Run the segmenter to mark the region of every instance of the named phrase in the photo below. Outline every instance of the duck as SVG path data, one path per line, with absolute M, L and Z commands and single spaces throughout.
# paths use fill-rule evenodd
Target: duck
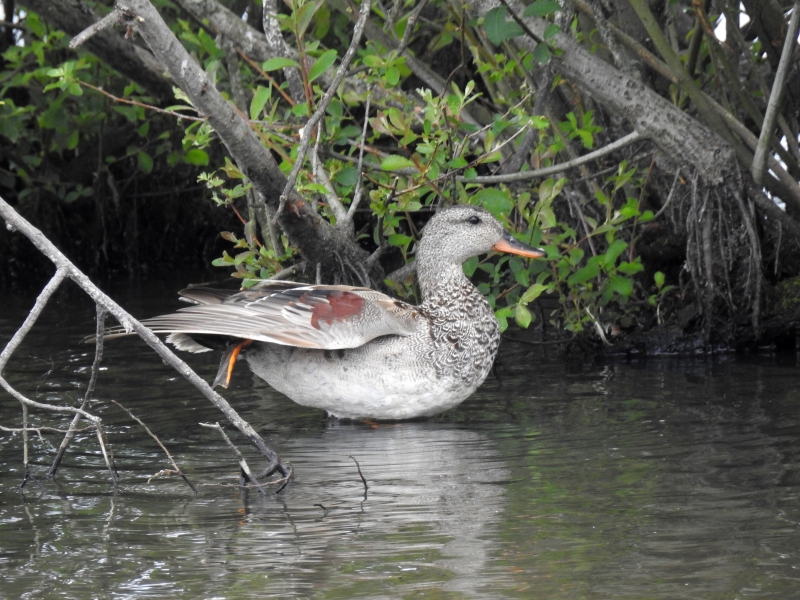
M 497 354 L 501 337 L 499 324 L 489 303 L 462 271 L 465 260 L 494 250 L 533 259 L 544 257 L 546 252 L 515 239 L 489 211 L 473 205 L 457 205 L 439 209 L 423 228 L 416 252 L 416 274 L 423 303 L 416 306 L 369 288 L 340 285 L 312 285 L 280 280 L 263 282 L 260 287 L 242 291 L 224 290 L 206 287 L 189 288 L 179 293 L 192 306 L 141 321 L 155 333 L 168 334 L 167 341 L 184 352 L 207 352 L 217 345 L 210 340 L 225 338 L 232 341 L 224 353 L 213 386 L 229 387 L 235 361 L 243 356 L 254 374 L 299 405 L 318 408 L 340 419 L 401 420 L 429 417 L 457 406 L 473 394 L 488 376 Z

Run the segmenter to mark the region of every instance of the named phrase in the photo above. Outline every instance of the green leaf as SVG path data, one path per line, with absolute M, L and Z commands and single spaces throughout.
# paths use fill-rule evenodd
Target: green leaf
M 544 40 L 548 40 L 555 36 L 556 34 L 560 32 L 560 28 L 555 24 L 550 24 L 545 30 L 543 36 Z
M 617 275 L 610 275 L 606 285 L 607 290 L 614 292 L 626 298 L 632 294 L 633 290 L 633 282 L 631 279 Z
M 457 156 L 450 160 L 447 164 L 448 168 L 459 169 L 465 167 L 468 163 L 466 159 L 462 156 Z
M 255 251 L 246 251 L 235 256 L 234 262 L 235 265 L 240 265 L 248 259 L 255 255 Z
M 394 171 L 406 168 L 416 168 L 416 165 L 408 158 L 398 155 L 390 155 L 385 158 L 381 164 L 381 170 Z
M 526 330 L 530 324 L 532 320 L 532 315 L 530 311 L 522 304 L 517 304 L 515 311 L 515 320 L 518 325 Z
M 569 276 L 567 280 L 568 285 L 572 286 L 584 284 L 594 278 L 600 273 L 600 265 L 595 263 L 586 266 Z
M 557 11 L 561 11 L 561 5 L 552 0 L 536 0 L 532 5 L 527 6 L 523 13 L 524 17 L 536 16 L 541 17 Z
M 642 271 L 644 267 L 641 262 L 639 262 L 637 256 L 637 261 L 633 262 L 624 262 L 620 264 L 617 269 L 617 271 L 626 275 L 633 275 L 637 273 Z
M 483 188 L 470 200 L 476 204 L 482 206 L 494 216 L 498 218 L 502 215 L 507 215 L 514 209 L 514 204 L 511 200 L 508 193 L 496 188 Z
M 551 57 L 551 53 L 549 47 L 544 43 L 537 43 L 534 49 L 533 54 L 535 61 L 541 65 L 545 65 L 549 63 Z
M 527 304 L 535 300 L 544 292 L 548 290 L 549 286 L 539 283 L 535 283 L 529 287 L 519 300 L 520 304 Z
M 655 216 L 651 210 L 645 210 L 641 215 L 639 218 L 639 223 L 644 223 L 652 220 L 656 217 Z
M 663 272 L 657 271 L 654 275 L 654 279 L 656 286 L 659 290 L 661 290 L 665 282 L 665 275 Z
M 71 132 L 67 139 L 66 143 L 66 147 L 71 150 L 74 150 L 78 146 L 80 135 L 77 129 Z
M 612 268 L 620 254 L 629 246 L 624 240 L 615 240 L 610 245 L 606 252 L 605 252 L 603 261 L 606 269 Z
M 463 271 L 467 277 L 471 277 L 474 273 L 479 263 L 478 257 L 472 257 L 466 261 L 463 265 Z
M 298 38 L 302 38 L 315 13 L 323 3 L 323 0 L 318 0 L 315 2 L 309 2 L 301 6 L 296 14 L 297 28 L 295 34 Z
M 350 166 L 344 168 L 334 177 L 334 181 L 342 185 L 351 187 L 356 185 L 358 178 L 358 173 L 357 168 Z
M 315 62 L 309 71 L 308 76 L 308 81 L 312 82 L 324 73 L 335 61 L 337 57 L 337 53 L 336 50 L 331 49 L 322 54 Z
M 520 26 L 514 21 L 506 21 L 506 11 L 505 7 L 495 7 L 486 13 L 484 17 L 484 27 L 488 37 L 493 44 L 498 45 L 507 40 L 522 35 L 524 32 Z
M 390 245 L 398 247 L 402 247 L 406 246 L 412 242 L 413 238 L 409 236 L 402 234 L 396 233 L 388 236 L 387 240 Z
M 194 148 L 187 151 L 184 156 L 183 159 L 185 163 L 200 166 L 204 166 L 208 165 L 209 161 L 208 155 L 205 151 L 198 149 Z
M 251 102 L 249 113 L 251 120 L 256 120 L 260 114 L 271 94 L 271 89 L 263 86 L 258 86 Z
M 506 330 L 508 326 L 507 320 L 509 316 L 511 316 L 513 309 L 510 307 L 503 307 L 495 312 L 495 316 L 498 321 L 500 328 L 501 332 Z
M 400 77 L 400 73 L 398 69 L 394 67 L 391 67 L 386 70 L 385 79 L 387 83 L 391 86 L 395 86 L 399 83 Z
M 151 157 L 146 153 L 140 150 L 137 155 L 138 163 L 139 168 L 143 173 L 148 174 L 152 171 L 153 167 L 153 161 Z
M 262 69 L 267 72 L 278 70 L 290 67 L 299 67 L 299 64 L 295 61 L 287 58 L 281 57 L 275 57 L 265 61 L 262 65 Z

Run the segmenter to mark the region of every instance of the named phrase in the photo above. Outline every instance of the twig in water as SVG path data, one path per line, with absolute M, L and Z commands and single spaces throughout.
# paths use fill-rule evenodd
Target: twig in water
M 238 460 L 242 475 L 243 481 L 252 483 L 258 488 L 259 493 L 264 493 L 259 482 L 250 469 L 244 457 L 235 445 L 231 441 L 217 421 L 213 424 L 205 423 L 200 423 L 200 426 L 218 430 L 220 434 L 228 446 L 232 449 Z
M 111 401 L 123 410 L 134 420 L 155 440 L 167 457 L 174 469 L 174 471 L 162 471 L 158 474 L 165 474 L 175 473 L 179 474 L 192 490 L 196 499 L 198 495 L 197 489 L 179 468 L 170 453 L 157 436 L 148 428 L 146 424 L 137 417 L 128 409 L 115 400 Z
M 359 462 L 351 455 L 348 456 L 356 463 L 358 473 L 363 483 L 364 487 L 364 500 L 366 500 L 368 492 L 368 485 L 366 480 L 361 470 Z
M 91 369 L 90 379 L 80 409 L 85 410 L 95 389 L 100 366 L 102 360 L 105 323 L 105 319 L 107 312 L 101 305 L 96 304 L 96 331 L 95 340 L 96 344 L 94 360 Z M 54 477 L 61 462 L 68 446 L 74 437 L 78 423 L 80 422 L 81 415 L 77 412 L 73 417 L 72 421 L 63 439 L 52 464 L 48 472 L 48 477 Z

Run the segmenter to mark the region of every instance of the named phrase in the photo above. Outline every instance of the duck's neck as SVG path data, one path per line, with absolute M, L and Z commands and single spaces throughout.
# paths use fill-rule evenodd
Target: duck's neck
M 417 268 L 417 278 L 422 296 L 424 302 L 437 301 L 441 303 L 458 302 L 453 296 L 456 290 L 476 290 L 472 284 L 464 274 L 461 265 L 451 264 L 441 264 L 431 265 L 421 262 Z
M 424 304 L 428 306 L 457 306 L 463 303 L 465 296 L 481 296 L 479 292 L 464 274 L 461 263 L 453 260 L 448 260 L 440 255 L 440 249 L 432 247 L 423 239 L 417 255 L 417 279 Z

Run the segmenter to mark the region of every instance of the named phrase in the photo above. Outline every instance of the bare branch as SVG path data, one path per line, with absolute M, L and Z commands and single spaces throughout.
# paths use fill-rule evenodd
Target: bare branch
M 281 32 L 279 23 L 276 17 L 278 10 L 276 0 L 263 0 L 263 4 L 262 20 L 265 38 L 272 51 L 278 56 L 288 58 L 292 58 L 292 52 L 290 52 Z M 288 67 L 283 69 L 283 72 L 289 85 L 289 89 L 293 100 L 297 103 L 305 101 L 305 95 L 303 81 L 297 67 Z
M 347 213 L 345 221 L 347 225 L 351 226 L 353 222 L 353 218 L 362 198 L 362 172 L 364 151 L 364 147 L 367 129 L 369 121 L 369 115 L 371 99 L 371 93 L 368 92 L 365 106 L 364 121 L 361 138 L 359 146 L 359 155 L 357 167 L 357 181 L 349 209 Z
M 70 41 L 69 46 L 72 49 L 76 49 L 92 37 L 101 31 L 114 25 L 118 22 L 121 16 L 121 12 L 119 9 L 115 8 L 107 15 L 77 35 Z
M 251 425 L 241 418 L 225 399 L 216 392 L 185 363 L 170 350 L 165 345 L 156 335 L 95 286 L 84 273 L 79 270 L 37 229 L 15 211 L 0 196 L 0 214 L 5 220 L 10 229 L 16 229 L 22 233 L 44 254 L 55 264 L 60 274 L 58 284 L 65 274 L 74 281 L 97 303 L 114 316 L 127 331 L 134 331 L 167 363 L 193 384 L 196 388 L 224 414 L 228 420 L 254 444 L 268 461 L 265 473 L 272 475 L 276 470 L 285 476 L 290 471 L 280 460 L 276 453 L 269 448 Z M 0 384 L 16 398 L 28 405 L 46 410 L 79 413 L 98 427 L 98 435 L 101 435 L 100 419 L 78 408 L 47 405 L 29 400 L 17 392 L 0 377 Z M 0 374 L 4 363 L 10 354 L 8 346 L 0 356 Z
M 800 0 L 796 0 L 793 6 L 792 14 L 785 39 L 779 64 L 770 96 L 761 132 L 753 160 L 751 171 L 756 184 L 762 185 L 767 162 L 767 151 L 779 110 L 782 95 L 791 64 L 800 22 Z
M 215 429 L 219 432 L 223 439 L 235 454 L 241 470 L 242 477 L 246 483 L 251 483 L 255 486 L 257 486 L 260 493 L 264 493 L 260 483 L 249 467 L 246 460 L 242 454 L 238 449 L 231 441 L 217 421 L 213 424 L 205 423 L 200 423 L 200 426 Z
M 536 170 L 514 173 L 466 178 L 462 176 L 457 177 L 458 182 L 489 184 L 517 182 L 548 176 L 563 172 L 571 168 L 577 167 L 612 153 L 637 141 L 645 139 L 644 135 L 635 131 L 600 149 L 567 162 Z
M 102 360 L 105 322 L 106 312 L 104 308 L 98 304 L 96 307 L 96 334 L 95 338 L 96 342 L 95 355 L 91 370 L 90 380 L 87 387 L 80 409 L 85 410 L 96 385 L 100 364 Z M 56 456 L 48 472 L 48 477 L 54 477 L 69 444 L 73 438 L 77 426 L 80 421 L 80 414 L 75 414 L 57 452 Z

